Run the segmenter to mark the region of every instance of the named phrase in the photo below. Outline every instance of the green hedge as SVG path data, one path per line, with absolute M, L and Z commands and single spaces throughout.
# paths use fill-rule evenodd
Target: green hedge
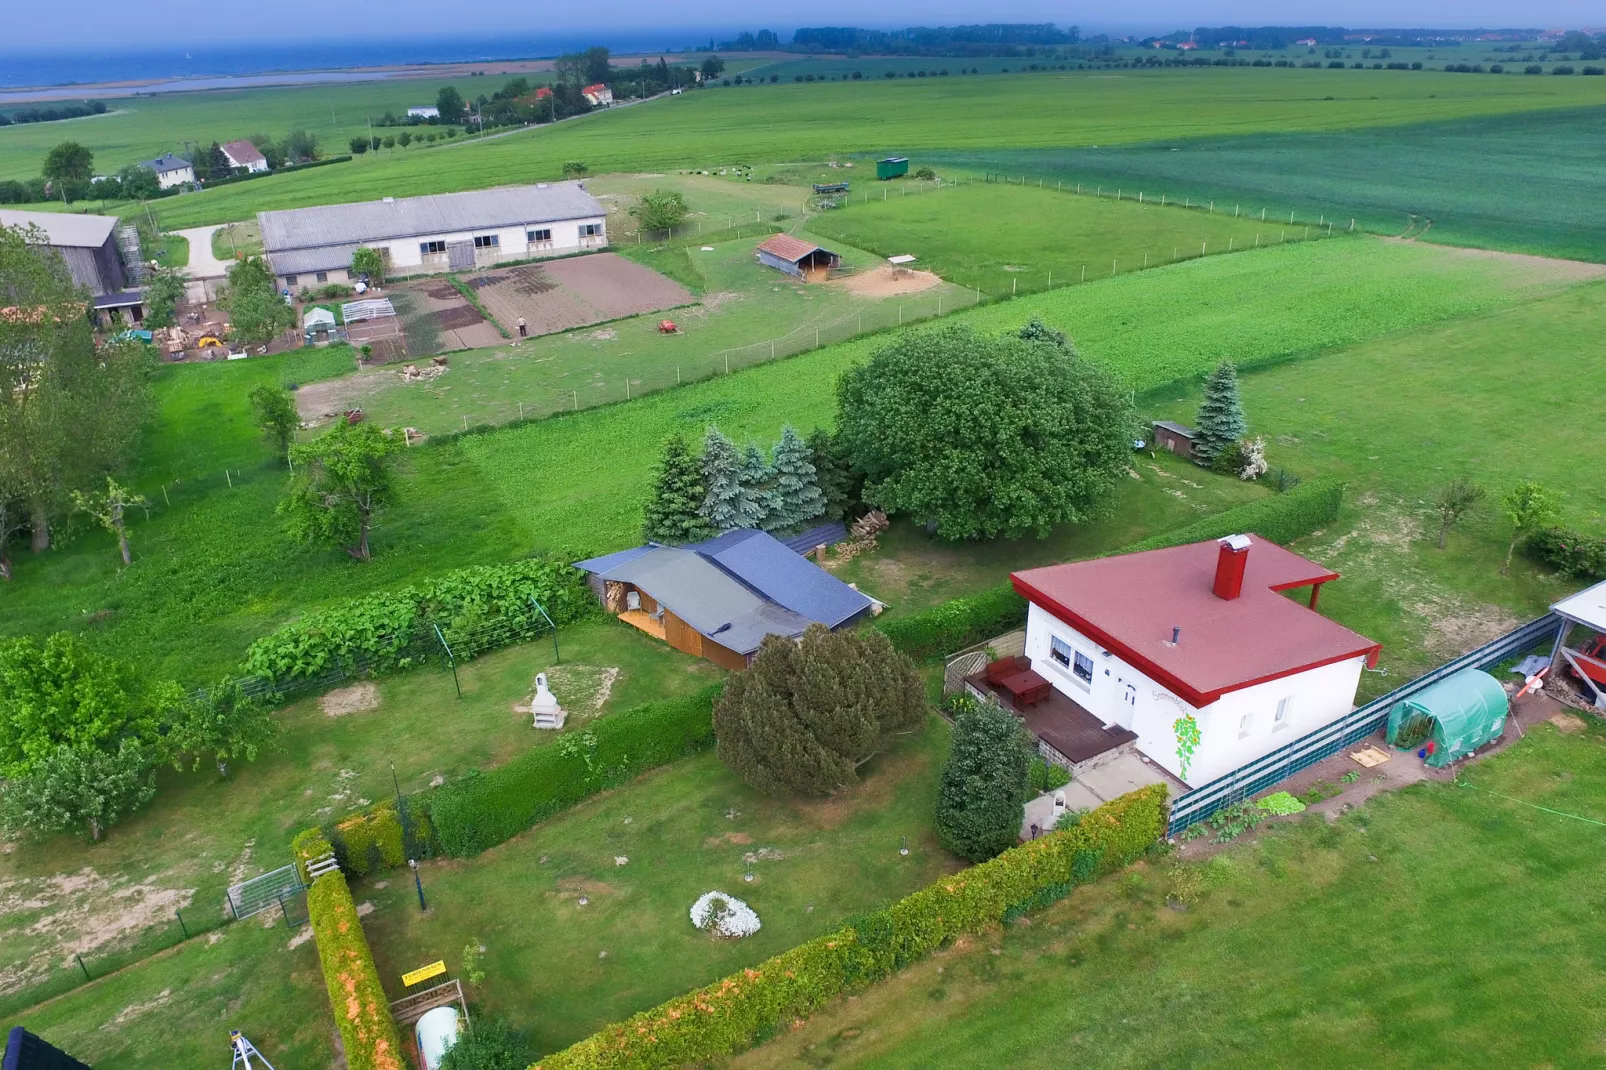
M 406 1070 L 407 1065 L 396 1026 L 345 878 L 337 872 L 319 877 L 308 892 L 308 911 L 332 1008 L 343 1043 L 346 1066 L 353 1070 Z
M 1112 552 L 1128 553 L 1165 548 L 1249 531 L 1277 543 L 1288 543 L 1336 520 L 1345 484 L 1332 478 L 1304 482 L 1284 493 L 1264 498 Z M 876 624 L 901 652 L 917 660 L 939 658 L 1023 626 L 1027 603 L 1008 582 L 972 596 L 951 600 L 926 611 L 905 616 L 892 615 Z
M 716 684 L 686 697 L 648 704 L 600 718 L 581 731 L 564 733 L 555 744 L 532 749 L 492 771 L 476 771 L 429 794 L 428 807 L 435 837 L 443 852 L 454 857 L 469 857 L 502 842 L 591 795 L 626 782 L 645 771 L 712 747 L 713 743 L 712 707 L 720 689 Z
M 541 1061 L 538 1070 L 626 1070 L 706 1064 L 748 1047 L 757 1037 L 809 1015 L 837 997 L 876 982 L 967 933 L 983 930 L 1031 905 L 1054 901 L 1076 886 L 1132 862 L 1158 840 L 1166 827 L 1167 797 L 1165 786 L 1154 785 L 1126 795 L 1088 814 L 1074 826 L 1004 852 L 996 858 L 944 878 L 882 910 L 856 918 L 843 928 L 619 1023 Z
M 568 554 L 524 560 L 511 564 L 467 568 L 397 590 L 376 593 L 315 611 L 284 625 L 251 645 L 242 672 L 276 682 L 317 677 L 331 670 L 382 672 L 405 668 L 441 652 L 432 626 L 439 626 L 461 659 L 524 637 L 531 629 L 544 625 L 529 601 L 533 595 L 560 626 L 592 613 L 596 604 L 580 572 L 571 566 Z

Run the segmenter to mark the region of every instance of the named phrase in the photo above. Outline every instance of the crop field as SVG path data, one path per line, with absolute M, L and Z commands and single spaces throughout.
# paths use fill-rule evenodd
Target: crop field
M 829 931 L 851 915 L 882 906 L 960 866 L 938 843 L 930 819 L 949 731 L 935 717 L 925 730 L 877 757 L 862 770 L 860 785 L 828 800 L 774 800 L 747 787 L 712 754 L 691 758 L 600 796 L 477 858 L 427 863 L 420 868 L 431 912 L 420 916 L 411 880 L 391 878 L 387 888 L 358 891 L 377 908 L 364 922 L 378 967 L 394 998 L 401 996 L 398 974 L 441 957 L 456 972 L 463 948 L 475 940 L 484 946 L 485 983 L 473 994 L 480 1007 L 525 1029 L 541 1053 L 562 1048 L 604 1025 Z M 698 896 L 714 889 L 742 898 L 759 914 L 763 928 L 740 941 L 716 940 L 692 927 L 687 912 Z
M 1276 826 L 1206 862 L 1150 863 L 1086 889 L 1022 924 L 968 941 L 815 1016 L 810 1022 L 731 1062 L 744 1070 L 799 1065 L 878 1068 L 979 1065 L 1017 1065 L 1136 1066 L 1584 1066 L 1597 1062 L 1606 1013 L 1592 995 L 1606 980 L 1596 949 L 1606 934 L 1593 891 L 1606 876 L 1595 823 L 1606 817 L 1606 736 L 1598 725 L 1570 735 L 1542 723 L 1503 753 L 1469 766 L 1456 781 L 1424 783 L 1377 797 L 1330 823 L 1319 815 Z
M 1606 220 L 1596 208 L 1606 196 L 1606 108 L 1594 107 L 1530 115 L 1520 123 L 1490 118 L 1474 118 L 1385 129 L 1243 135 L 1063 149 L 1002 149 L 930 154 L 932 164 L 1063 182 L 1146 190 L 1149 197 L 1251 205 L 1296 210 L 1301 218 L 1355 219 L 1358 226 L 1391 235 L 1411 231 L 1427 241 L 1505 249 L 1573 259 L 1606 261 Z
M 937 187 L 927 183 L 888 183 L 852 192 L 841 209 L 823 213 L 809 224 L 816 233 L 885 256 L 912 254 L 919 258 L 913 266 L 935 271 L 945 279 L 997 297 L 1030 292 L 1133 271 L 1206 255 L 1325 236 L 1325 227 L 1287 226 L 1286 216 L 1263 223 L 1246 212 L 1236 219 L 1230 206 L 1214 213 L 1161 206 L 1158 196 L 1139 204 L 1133 191 L 1118 201 L 1114 187 L 1103 198 L 1047 188 L 972 181 L 958 186 Z
M 1000 145 L 1035 147 L 1133 144 L 1161 139 L 1272 131 L 1342 130 L 1476 116 L 1495 116 L 1606 103 L 1606 78 L 1475 78 L 1435 73 L 1224 68 L 1220 69 L 999 75 L 995 77 L 875 80 L 697 92 L 465 146 L 414 150 L 220 188 L 161 204 L 163 225 L 172 228 L 242 220 L 261 210 L 459 190 L 556 177 L 564 161 L 585 161 L 593 171 L 658 170 L 825 158 L 830 154 L 992 149 Z M 452 153 L 448 167 L 436 153 Z

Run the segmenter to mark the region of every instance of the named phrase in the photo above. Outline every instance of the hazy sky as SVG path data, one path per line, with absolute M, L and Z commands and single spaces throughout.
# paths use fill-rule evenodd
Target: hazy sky
M 547 3 L 532 4 L 525 0 L 481 0 L 459 5 L 430 0 L 384 0 L 379 4 L 332 4 L 322 0 L 80 0 L 67 4 L 5 0 L 0 50 L 29 46 L 105 48 L 123 42 L 180 45 L 209 41 L 218 44 L 292 38 L 301 27 L 320 34 L 459 35 L 502 31 L 523 37 L 546 30 L 566 34 L 612 24 L 622 29 L 735 26 L 769 27 L 785 33 L 797 25 L 905 26 L 998 21 L 1051 21 L 1063 25 L 1077 24 L 1094 31 L 1153 32 L 1211 24 L 1314 24 L 1380 27 L 1565 26 L 1606 25 L 1606 3 L 1596 0 L 1333 0 L 1326 2 L 1275 2 L 1271 0 L 1133 0 L 1117 5 L 1015 0 L 814 0 L 805 5 L 745 0 L 611 0 L 607 5 Z

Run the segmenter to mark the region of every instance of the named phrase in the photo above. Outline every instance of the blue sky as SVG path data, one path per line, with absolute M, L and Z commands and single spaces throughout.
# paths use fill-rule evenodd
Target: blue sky
M 542 31 L 569 34 L 597 28 L 601 9 L 613 25 L 638 32 L 644 27 L 691 31 L 717 26 L 788 29 L 797 24 L 883 26 L 999 21 L 1050 21 L 1096 31 L 1155 32 L 1206 24 L 1321 24 L 1355 26 L 1487 26 L 1518 25 L 1552 27 L 1606 24 L 1606 5 L 1599 0 L 1330 0 L 1324 3 L 1265 0 L 1129 0 L 1121 5 L 1056 3 L 1039 0 L 881 0 L 812 0 L 806 5 L 729 0 L 611 0 L 604 9 L 591 4 L 530 3 L 526 0 L 481 0 L 456 6 L 433 0 L 385 0 L 378 4 L 332 4 L 321 0 L 76 0 L 69 5 L 7 0 L 5 37 L 14 43 L 54 48 L 103 48 L 148 42 L 168 46 L 205 42 L 221 45 L 290 38 L 303 26 L 334 35 L 507 33 L 524 39 Z

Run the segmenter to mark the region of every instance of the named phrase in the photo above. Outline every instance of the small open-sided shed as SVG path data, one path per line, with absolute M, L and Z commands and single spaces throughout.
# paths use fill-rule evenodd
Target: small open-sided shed
M 1606 582 L 1602 582 L 1575 594 L 1553 605 L 1551 610 L 1562 622 L 1552 654 L 1552 674 L 1567 671 L 1587 691 L 1596 709 L 1606 711 L 1606 644 L 1598 639 L 1606 634 Z M 1568 648 L 1568 639 L 1580 627 L 1587 630 L 1585 640 L 1576 648 Z
M 876 161 L 876 179 L 885 180 L 906 176 L 909 170 L 909 159 L 901 157 L 890 157 Z
M 1388 714 L 1387 740 L 1395 745 L 1404 740 L 1425 750 L 1426 764 L 1439 768 L 1501 736 L 1509 706 L 1508 694 L 1494 677 L 1478 669 L 1467 668 L 1397 702 Z
M 759 261 L 766 265 L 803 279 L 812 281 L 823 277 L 832 269 L 840 266 L 841 259 L 838 254 L 805 240 L 786 234 L 776 234 L 757 246 L 756 254 Z

